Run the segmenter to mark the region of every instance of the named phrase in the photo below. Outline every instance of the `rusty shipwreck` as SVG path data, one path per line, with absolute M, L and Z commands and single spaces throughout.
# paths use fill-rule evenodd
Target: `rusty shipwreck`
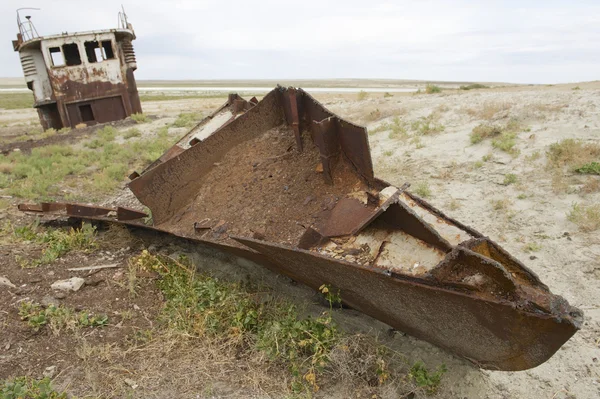
M 326 283 L 340 290 L 341 297 L 346 304 L 393 327 L 446 349 L 485 369 L 522 370 L 534 367 L 546 361 L 580 328 L 583 314 L 560 296 L 552 294 L 536 275 L 497 244 L 477 231 L 447 216 L 403 187 L 395 187 L 374 176 L 366 129 L 338 117 L 301 89 L 277 87 L 260 101 L 248 101 L 231 94 L 226 104 L 201 122 L 143 172 L 131 174 L 129 187 L 138 199 L 151 210 L 154 225 L 146 226 L 141 219 L 146 213 L 126 208 L 106 208 L 79 204 L 49 203 L 19 206 L 22 211 L 62 213 L 72 217 L 110 221 L 159 230 L 200 242 L 249 259 L 314 288 Z
M 29 16 L 21 19 L 20 10 L 37 10 L 25 8 L 17 10 L 17 21 L 19 32 L 16 39 L 12 42 L 14 51 L 18 51 L 27 87 L 33 92 L 34 106 L 37 110 L 40 122 L 44 129 L 59 129 L 67 127 L 73 128 L 80 124 L 90 125 L 124 119 L 132 114 L 142 112 L 140 100 L 134 75 L 137 65 L 132 42 L 136 37 L 132 26 L 128 21 L 124 11 L 118 13 L 118 28 L 83 32 L 66 32 L 56 35 L 40 36 Z

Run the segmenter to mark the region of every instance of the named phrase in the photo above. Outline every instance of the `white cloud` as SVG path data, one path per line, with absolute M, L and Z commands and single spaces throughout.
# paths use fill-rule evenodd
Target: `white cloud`
M 450 2 L 439 0 L 405 1 L 340 1 L 306 0 L 302 2 L 262 1 L 191 1 L 167 2 L 132 0 L 123 3 L 139 38 L 135 43 L 139 67 L 137 78 L 173 79 L 266 78 L 328 78 L 343 77 L 498 81 L 547 83 L 597 79 L 600 62 L 600 6 L 591 1 L 568 2 L 552 1 L 466 1 Z M 27 5 L 41 7 L 42 11 L 32 12 L 33 20 L 41 34 L 115 27 L 122 0 L 95 2 L 30 0 Z M 17 28 L 14 22 L 14 10 L 23 4 L 20 0 L 4 0 L 0 6 L 3 20 L 0 26 L 0 35 L 8 40 L 14 38 Z M 11 52 L 10 46 L 1 46 L 0 76 L 20 76 L 21 72 L 17 54 Z

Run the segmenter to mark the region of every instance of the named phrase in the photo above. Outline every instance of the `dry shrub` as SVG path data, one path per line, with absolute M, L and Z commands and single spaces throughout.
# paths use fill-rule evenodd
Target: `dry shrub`
M 579 229 L 584 232 L 591 232 L 596 230 L 600 228 L 600 204 L 597 203 L 589 206 L 581 205 L 576 203 L 572 205 L 572 209 L 567 216 L 568 220 L 578 225 Z
M 585 143 L 580 140 L 570 139 L 565 139 L 561 141 L 550 145 L 547 154 L 549 166 L 558 167 L 562 167 L 566 166 L 571 169 L 575 169 L 583 165 L 600 159 L 600 145 L 595 143 Z
M 5 162 L 4 163 L 0 163 L 0 173 L 3 174 L 11 174 L 14 168 L 14 164 Z
M 512 104 L 508 102 L 494 102 L 488 101 L 483 104 L 481 109 L 477 112 L 476 116 L 482 119 L 488 120 L 492 120 L 499 113 L 503 111 L 507 111 L 512 108 Z
M 482 123 L 475 127 L 472 131 L 470 135 L 470 140 L 473 145 L 480 142 L 487 138 L 495 137 L 501 134 L 503 130 L 501 126 L 493 124 Z
M 592 177 L 589 177 L 585 182 L 581 188 L 581 192 L 585 194 L 589 194 L 597 192 L 600 192 L 600 179 Z

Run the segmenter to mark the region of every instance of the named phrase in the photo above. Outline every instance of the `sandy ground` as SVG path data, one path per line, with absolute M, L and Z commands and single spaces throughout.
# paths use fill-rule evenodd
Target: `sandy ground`
M 421 341 L 400 333 L 386 339 L 387 344 L 412 359 L 422 359 L 433 366 L 445 363 L 449 371 L 444 377 L 440 397 L 458 398 L 596 398 L 600 393 L 600 232 L 582 233 L 566 216 L 574 203 L 591 204 L 600 202 L 600 192 L 584 194 L 580 189 L 589 177 L 567 176 L 563 178 L 564 190 L 556 191 L 545 155 L 549 145 L 567 137 L 600 144 L 600 83 L 579 84 L 580 90 L 571 90 L 578 85 L 526 86 L 487 90 L 457 91 L 428 95 L 396 95 L 384 98 L 380 93 L 357 101 L 357 95 L 321 94 L 314 96 L 341 116 L 378 131 L 369 136 L 377 176 L 397 185 L 409 182 L 415 186 L 425 181 L 431 189 L 430 201 L 448 214 L 488 235 L 534 270 L 553 291 L 584 311 L 584 327 L 547 362 L 537 368 L 522 372 L 500 372 L 480 370 L 446 352 Z M 181 112 L 199 111 L 205 114 L 219 106 L 225 99 L 211 98 L 144 103 L 144 112 L 158 118 L 142 127 L 142 133 L 149 135 L 173 120 Z M 518 155 L 511 155 L 493 148 L 489 140 L 473 145 L 469 142 L 469 132 L 481 122 L 501 123 L 516 117 L 524 127 L 517 140 Z M 388 326 L 355 312 L 344 309 L 338 319 L 347 330 L 388 336 Z M 426 117 L 445 127 L 443 132 L 422 136 L 416 141 L 409 125 Z M 26 124 L 37 116 L 32 110 L 0 111 L 0 124 Z M 397 118 L 407 126 L 408 137 L 390 137 L 390 130 L 381 127 Z M 224 269 L 235 271 L 240 267 L 253 269 L 244 263 L 215 255 Z M 502 185 L 505 175 L 511 173 L 517 176 L 517 184 Z M 491 201 L 508 199 L 506 209 L 495 210 Z M 482 158 L 490 154 L 489 161 L 482 162 Z

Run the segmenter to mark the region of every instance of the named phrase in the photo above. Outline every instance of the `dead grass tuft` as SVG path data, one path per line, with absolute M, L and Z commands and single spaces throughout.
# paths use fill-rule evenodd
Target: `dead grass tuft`
M 586 164 L 591 163 L 600 159 L 600 145 L 595 143 L 585 143 L 579 140 L 571 139 L 565 139 L 550 146 L 547 152 L 549 166 L 554 167 L 563 167 L 565 166 L 572 170 L 579 168 Z
M 600 204 L 595 204 L 587 206 L 574 203 L 571 210 L 567 216 L 568 220 L 578 225 L 579 229 L 584 232 L 591 232 L 596 230 L 600 228 Z
M 598 192 L 600 192 L 600 179 L 592 177 L 589 177 L 585 182 L 581 188 L 581 193 L 586 194 L 590 194 Z

